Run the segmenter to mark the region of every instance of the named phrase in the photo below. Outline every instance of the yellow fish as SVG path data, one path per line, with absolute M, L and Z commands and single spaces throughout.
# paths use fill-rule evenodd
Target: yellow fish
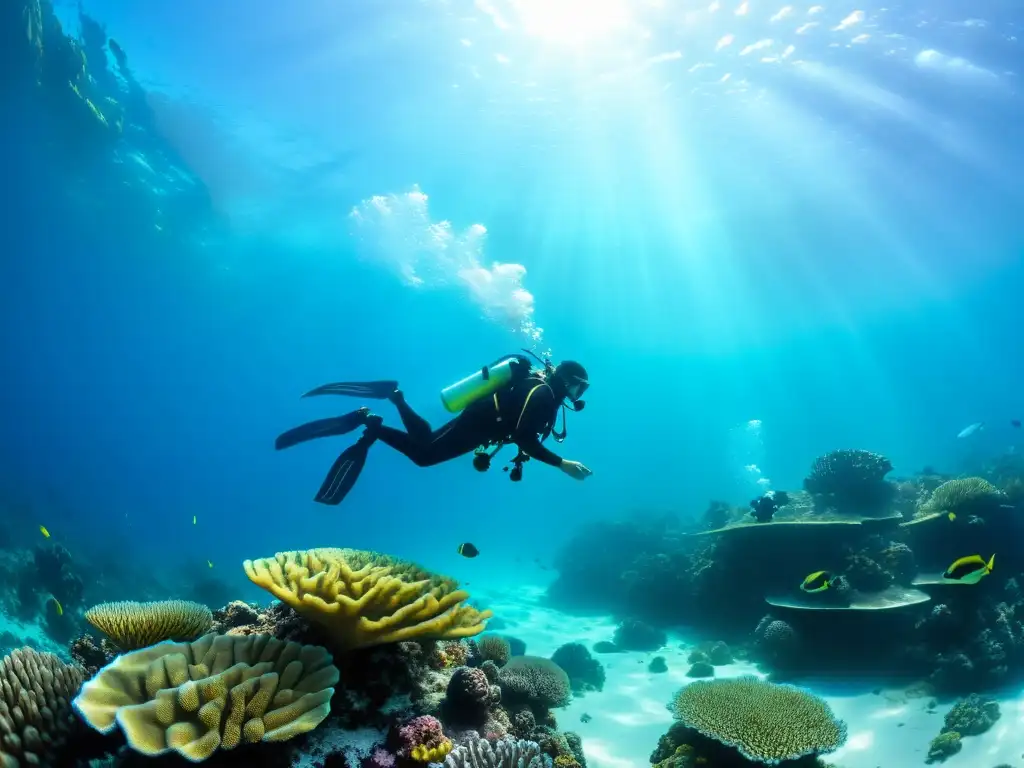
M 966 584 L 976 584 L 984 577 L 990 574 L 993 569 L 995 554 L 987 562 L 978 555 L 973 555 L 961 558 L 953 562 L 942 575 L 944 579 L 959 581 Z
M 805 578 L 800 586 L 801 590 L 808 593 L 816 593 L 825 591 L 831 586 L 834 580 L 834 576 L 829 571 L 818 571 L 810 574 Z
M 948 513 L 948 518 L 950 522 L 951 522 L 955 521 L 956 517 L 955 513 L 951 512 Z
M 195 515 L 194 515 L 192 519 L 193 526 L 194 525 L 196 525 L 197 521 L 197 519 Z
M 210 562 L 208 559 L 208 567 L 212 569 L 214 566 L 214 565 L 211 560 Z
M 40 533 L 45 537 L 43 538 L 50 538 L 50 534 L 46 527 L 40 524 L 39 529 Z
M 63 616 L 63 609 L 61 603 L 57 599 L 57 598 L 51 595 L 49 599 L 54 605 L 57 616 Z

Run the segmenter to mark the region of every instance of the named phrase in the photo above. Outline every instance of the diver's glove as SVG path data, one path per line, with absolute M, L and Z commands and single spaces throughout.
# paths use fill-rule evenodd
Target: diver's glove
M 578 480 L 582 480 L 591 475 L 592 471 L 582 464 L 583 463 L 563 459 L 559 467 L 564 472 L 571 477 Z

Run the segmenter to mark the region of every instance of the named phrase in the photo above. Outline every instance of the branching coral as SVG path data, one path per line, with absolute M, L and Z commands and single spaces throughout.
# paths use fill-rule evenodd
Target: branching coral
M 735 749 L 748 759 L 765 763 L 797 759 L 806 755 L 823 754 L 837 750 L 846 741 L 847 731 L 845 723 L 836 719 L 827 703 L 809 692 L 794 687 L 766 682 L 752 676 L 730 679 L 693 682 L 682 689 L 675 697 L 672 708 L 677 719 L 705 736 Z
M 123 650 L 134 650 L 150 646 L 166 640 L 191 641 L 208 631 L 212 623 L 212 613 L 206 606 L 187 601 L 169 600 L 143 603 L 128 601 L 103 603 L 90 608 L 85 614 L 86 620 L 105 634 Z
M 482 632 L 491 612 L 478 610 L 465 604 L 468 593 L 458 588 L 454 580 L 430 573 L 413 564 L 370 552 L 348 549 L 314 549 L 276 554 L 273 558 L 244 561 L 245 572 L 250 579 L 307 618 L 323 626 L 339 649 L 351 649 L 411 639 L 454 639 L 472 636 Z
M 315 728 L 327 715 L 339 673 L 325 648 L 278 640 L 268 636 L 218 636 L 210 634 L 192 643 L 163 643 L 120 656 L 85 685 L 73 704 L 81 717 L 93 728 L 105 734 L 120 726 L 133 750 L 152 757 L 173 751 L 194 762 L 206 759 L 219 748 L 231 749 L 242 743 L 283 741 Z
M 75 721 L 70 701 L 77 693 L 85 677 L 84 670 L 76 665 L 65 664 L 55 655 L 25 648 L 14 651 L 0 662 L 0 767 L 12 768 L 53 765 L 58 751 L 62 747 Z

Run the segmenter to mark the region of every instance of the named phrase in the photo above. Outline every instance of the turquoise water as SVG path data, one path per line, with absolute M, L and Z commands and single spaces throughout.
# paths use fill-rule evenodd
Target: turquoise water
M 888 455 L 900 475 L 929 465 L 954 473 L 1019 444 L 1021 295 L 1019 13 L 1006 3 L 826 7 L 761 3 L 527 2 L 247 3 L 245 9 L 195 2 L 129 4 L 97 0 L 82 4 L 125 52 L 135 91 L 116 76 L 121 101 L 134 104 L 116 141 L 71 148 L 38 131 L 36 104 L 11 98 L 3 145 L 7 167 L 0 293 L 5 355 L 2 474 L 14 514 L 4 526 L 17 541 L 34 541 L 41 523 L 69 547 L 161 579 L 223 582 L 221 592 L 250 594 L 240 560 L 319 545 L 371 548 L 406 557 L 472 582 L 545 584 L 553 555 L 582 522 L 652 510 L 697 516 L 713 497 L 743 505 L 758 488 L 796 489 L 814 457 L 838 447 L 862 447 Z M 586 412 L 570 416 L 561 454 L 594 470 L 582 484 L 533 461 L 517 486 L 496 469 L 477 475 L 467 458 L 422 470 L 379 444 L 345 505 L 328 509 L 310 500 L 347 437 L 274 452 L 278 432 L 360 403 L 300 400 L 301 393 L 326 381 L 394 378 L 435 427 L 446 418 L 437 392 L 485 363 L 522 347 L 584 362 L 592 376 Z M 56 4 L 68 34 L 79 30 L 77 4 Z M 465 540 L 483 555 L 467 561 L 454 550 Z M 955 436 L 973 421 L 987 425 L 967 440 Z

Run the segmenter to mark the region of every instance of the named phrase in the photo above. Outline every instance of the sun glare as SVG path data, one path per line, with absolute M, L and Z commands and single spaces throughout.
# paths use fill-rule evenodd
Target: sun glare
M 609 36 L 629 23 L 628 0 L 514 0 L 514 4 L 524 31 L 528 34 L 548 41 L 574 45 L 586 44 Z

